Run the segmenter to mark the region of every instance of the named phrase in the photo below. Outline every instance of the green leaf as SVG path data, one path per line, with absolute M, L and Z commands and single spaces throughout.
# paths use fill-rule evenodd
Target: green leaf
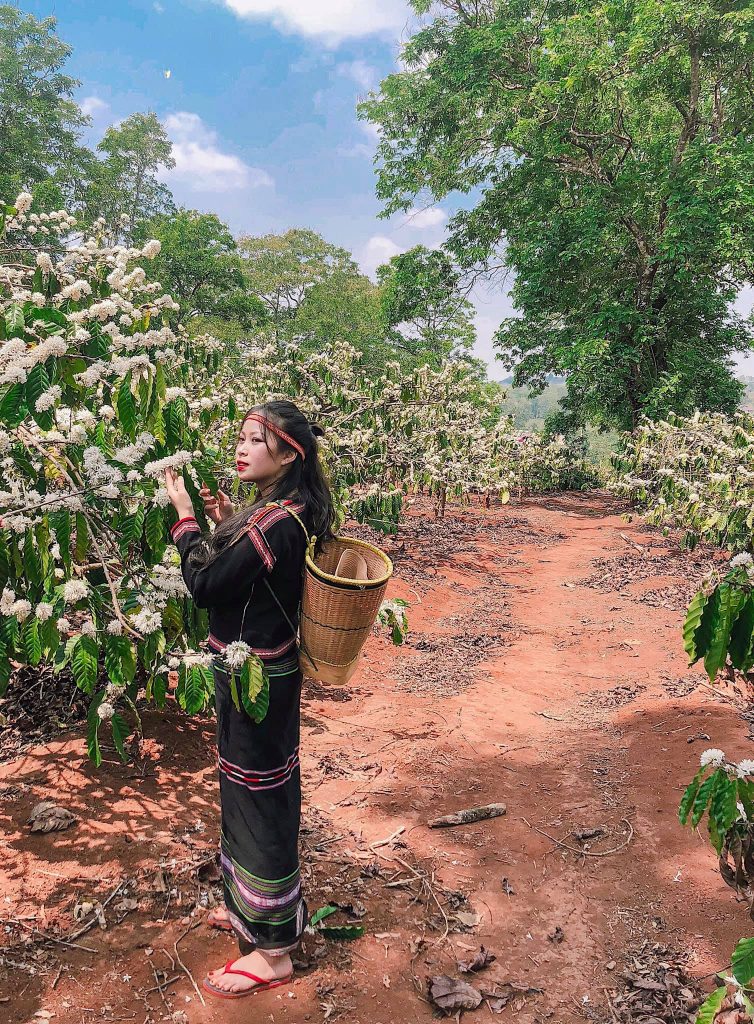
M 94 638 L 82 635 L 76 639 L 71 660 L 72 671 L 75 683 L 82 691 L 89 694 L 93 693 L 96 685 L 98 666 L 98 648 Z
M 51 410 L 40 412 L 35 409 L 36 400 L 50 387 L 50 381 L 44 365 L 38 363 L 31 370 L 26 382 L 26 403 L 30 414 L 43 430 L 48 430 L 52 428 L 54 420 Z
M 722 839 L 738 816 L 737 807 L 737 785 L 735 779 L 730 779 L 725 772 L 721 771 L 718 774 L 718 782 L 713 791 L 709 806 L 709 817 L 714 823 L 720 842 L 714 844 L 719 855 L 722 845 Z
M 124 718 L 116 711 L 111 720 L 114 745 L 123 763 L 128 763 L 128 755 L 125 749 L 124 744 L 130 732 L 129 728 Z
M 174 636 L 183 631 L 184 623 L 182 608 L 180 604 L 176 598 L 171 596 L 166 603 L 165 607 L 162 614 L 163 622 L 163 628 L 167 636 Z
M 733 953 L 732 960 L 732 972 L 737 981 L 743 986 L 747 986 L 754 976 L 754 938 L 742 938 L 738 943 Z
M 78 563 L 82 563 L 86 561 L 89 544 L 89 532 L 86 517 L 83 512 L 76 512 L 75 517 L 76 528 L 75 533 L 74 555 Z
M 166 404 L 162 410 L 162 414 L 165 432 L 165 442 L 168 447 L 172 449 L 177 449 L 181 447 L 182 437 L 182 431 L 184 420 L 182 415 L 183 409 L 176 398 Z
M 36 666 L 39 664 L 42 658 L 42 647 L 39 632 L 39 622 L 34 618 L 30 618 L 24 624 L 22 633 L 22 637 L 26 660 L 29 665 Z
M 363 926 L 359 925 L 343 925 L 341 926 L 321 926 L 318 930 L 321 934 L 327 938 L 341 940 L 353 940 L 363 936 L 365 930 Z
M 334 913 L 340 908 L 328 905 L 318 909 L 318 910 L 313 913 L 308 924 L 312 927 L 315 927 L 320 921 Z
M 118 418 L 127 436 L 132 439 L 135 437 L 137 425 L 137 412 L 135 399 L 131 391 L 131 373 L 127 372 L 118 388 L 116 403 Z
M 237 711 L 241 712 L 241 707 L 239 699 L 238 689 L 235 672 L 231 670 L 229 676 L 230 693 L 235 707 Z
M 698 790 L 693 802 L 693 807 L 691 823 L 691 828 L 696 828 L 706 809 L 707 805 L 718 782 L 718 777 L 720 773 L 720 769 L 718 769 L 704 780 Z
M 136 670 L 136 660 L 134 648 L 130 640 L 123 636 L 111 635 L 107 634 L 104 641 L 104 663 L 106 672 L 111 682 L 118 686 L 126 686 L 133 680 Z
M 19 383 L 14 383 L 7 388 L 0 402 L 0 421 L 6 426 L 17 427 L 24 418 L 26 412 L 25 399 L 25 387 Z
M 754 821 L 754 782 L 739 778 L 737 781 L 738 797 L 744 809 L 744 811 L 749 821 Z
M 166 701 L 168 682 L 168 673 L 162 673 L 154 676 L 152 687 L 152 696 L 158 708 L 164 708 Z
M 49 514 L 49 520 L 50 524 L 54 531 L 64 565 L 70 567 L 70 545 L 72 529 L 72 522 L 70 512 L 65 509 Z
M 699 623 L 694 635 L 693 641 L 697 659 L 707 655 L 712 640 L 715 627 L 719 616 L 720 602 L 719 588 L 716 588 L 708 597 L 704 605 Z
M 201 482 L 207 486 L 213 496 L 217 496 L 219 489 L 219 484 L 212 471 L 205 461 L 200 459 L 194 461 L 193 465 Z
M 699 789 L 704 771 L 702 767 L 694 777 L 690 784 L 686 787 L 680 803 L 678 815 L 681 824 L 686 825 L 687 819 L 695 798 Z
M 4 650 L 0 656 L 0 657 L 0 697 L 2 697 L 6 692 L 12 673 L 12 667 L 9 660 Z
M 8 337 L 23 336 L 25 323 L 24 318 L 23 307 L 20 303 L 14 302 L 9 305 L 5 311 L 5 317 L 6 329 Z
M 717 593 L 719 594 L 718 611 L 714 624 L 711 641 L 704 659 L 704 665 L 710 681 L 714 681 L 715 677 L 726 661 L 728 643 L 733 619 L 737 616 L 746 596 L 737 588 L 723 582 L 718 588 Z
M 736 669 L 746 671 L 745 667 L 752 643 L 752 636 L 754 632 L 754 595 L 749 595 L 733 624 L 730 635 L 728 650 L 731 662 Z
M 148 545 L 159 559 L 162 555 L 167 545 L 166 534 L 166 528 L 162 509 L 156 505 L 152 505 L 146 514 L 144 534 Z
M 269 677 L 262 661 L 257 656 L 251 656 L 244 665 L 240 677 L 241 698 L 246 713 L 258 724 L 265 718 L 269 708 Z
M 714 1020 L 718 1013 L 727 995 L 727 986 L 721 986 L 712 992 L 711 994 L 700 1007 L 695 1018 L 695 1024 L 713 1024 Z
M 184 696 L 184 710 L 189 714 L 195 714 L 202 710 L 205 705 L 206 693 L 203 676 L 197 665 L 189 665 L 186 674 L 186 678 Z
M 119 547 L 123 555 L 127 554 L 130 548 L 135 547 L 140 545 L 145 519 L 145 513 L 143 507 L 138 507 L 133 514 L 125 516 L 122 521 L 120 527 Z
M 87 731 L 87 748 L 89 757 L 96 767 L 101 766 L 102 758 L 99 742 L 98 732 L 101 721 L 97 712 L 99 707 L 104 699 L 105 691 L 101 691 L 94 698 L 89 708 L 87 719 L 88 726 Z
M 25 534 L 25 538 L 23 556 L 23 562 L 27 578 L 35 587 L 39 587 L 42 582 L 42 568 L 40 558 L 33 541 L 32 531 L 28 529 Z
M 706 651 L 697 651 L 696 634 L 699 627 L 704 609 L 707 602 L 707 596 L 703 591 L 699 591 L 694 597 L 688 607 L 683 629 L 684 648 L 689 657 L 689 666 L 693 665 Z

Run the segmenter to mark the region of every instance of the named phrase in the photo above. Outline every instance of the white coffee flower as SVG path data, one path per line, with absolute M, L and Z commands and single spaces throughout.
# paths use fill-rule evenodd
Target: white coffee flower
M 52 604 L 45 602 L 41 602 L 36 605 L 35 614 L 36 618 L 40 621 L 46 621 L 51 618 L 54 611 L 54 608 Z
M 110 635 L 122 635 L 123 631 L 123 623 L 118 619 L 111 619 L 106 626 L 106 632 Z
M 66 603 L 75 603 L 88 597 L 88 586 L 86 582 L 82 580 L 67 580 L 64 586 L 63 595 Z
M 740 778 L 744 778 L 751 775 L 754 775 L 754 760 L 748 759 L 744 759 L 737 764 L 737 773 Z
M 730 567 L 735 568 L 741 566 L 749 568 L 754 566 L 754 560 L 750 554 L 746 552 L 742 552 L 733 557 L 730 562 Z
M 111 720 L 115 712 L 115 709 L 112 703 L 103 700 L 103 701 L 99 706 L 97 710 L 98 717 L 102 720 Z
M 71 627 L 71 625 L 68 619 L 63 617 L 57 619 L 56 625 L 58 630 L 62 633 L 69 631 Z
M 62 388 L 58 385 L 53 385 L 39 396 L 35 403 L 35 407 L 36 411 L 41 412 L 46 411 L 53 407 L 62 398 Z
M 224 655 L 225 661 L 232 669 L 241 669 L 252 653 L 250 646 L 242 641 L 234 641 L 225 648 Z
M 30 615 L 32 610 L 32 606 L 31 602 L 25 599 L 20 599 L 13 603 L 11 610 L 11 614 L 15 616 L 19 622 L 25 621 Z
M 81 634 L 85 636 L 96 637 L 97 633 L 97 627 L 91 619 L 86 619 L 81 625 Z
M 2 595 L 0 598 L 0 613 L 4 616 L 11 616 L 13 606 L 16 600 L 16 596 L 14 591 L 6 587 L 3 591 Z
M 719 768 L 724 762 L 725 756 L 723 751 L 715 748 L 706 749 L 701 755 L 700 762 L 701 767 L 707 767 L 709 764 Z
M 148 259 L 152 259 L 159 255 L 161 248 L 161 241 L 154 239 L 150 239 L 143 247 L 141 251 L 142 256 Z
M 33 200 L 32 195 L 27 192 L 21 192 L 16 198 L 14 204 L 13 204 L 19 214 L 25 214 L 31 207 Z

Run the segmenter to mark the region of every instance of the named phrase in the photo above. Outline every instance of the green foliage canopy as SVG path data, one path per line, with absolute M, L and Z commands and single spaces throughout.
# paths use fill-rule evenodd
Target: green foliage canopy
M 741 392 L 730 373 L 730 354 L 752 345 L 752 328 L 735 314 L 731 304 L 742 284 L 752 279 L 754 227 L 752 61 L 754 50 L 754 14 L 743 0 L 473 0 L 413 0 L 417 13 L 435 15 L 404 47 L 404 70 L 385 79 L 379 93 L 361 104 L 360 114 L 380 126 L 378 193 L 388 214 L 408 208 L 422 192 L 439 201 L 455 190 L 472 194 L 478 202 L 451 220 L 448 249 L 463 268 L 486 267 L 501 257 L 516 272 L 513 299 L 522 316 L 502 323 L 496 340 L 518 384 L 541 385 L 549 372 L 568 376 L 567 417 L 631 429 L 642 414 L 733 409 Z

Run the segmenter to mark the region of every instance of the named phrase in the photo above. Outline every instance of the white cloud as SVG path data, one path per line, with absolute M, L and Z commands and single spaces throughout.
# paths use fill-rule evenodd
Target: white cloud
M 406 214 L 405 226 L 419 230 L 421 230 L 441 224 L 447 219 L 447 214 L 439 207 L 435 206 L 424 209 L 411 208 Z
M 365 157 L 371 159 L 374 157 L 377 145 L 381 137 L 379 128 L 371 122 L 362 121 L 358 121 L 357 126 L 361 133 L 367 137 L 368 141 L 357 142 L 349 146 L 340 146 L 337 154 L 348 157 Z
M 376 69 L 362 60 L 358 59 L 353 61 L 337 64 L 336 71 L 339 76 L 349 78 L 357 84 L 361 89 L 366 90 L 372 89 L 377 84 L 378 74 Z
M 92 117 L 96 117 L 105 113 L 109 108 L 109 104 L 94 94 L 83 98 L 79 105 L 83 113 Z
M 409 13 L 407 0 L 223 0 L 227 7 L 241 17 L 271 20 L 274 25 L 281 30 L 319 38 L 333 45 L 344 39 L 379 34 L 396 36 L 408 21 Z
M 182 180 L 194 191 L 217 192 L 273 185 L 273 180 L 265 171 L 249 166 L 237 156 L 222 152 L 218 147 L 217 133 L 208 127 L 197 114 L 183 111 L 167 116 L 163 123 L 173 145 L 172 155 L 176 163 L 175 169 L 165 172 L 165 178 Z
M 364 247 L 358 261 L 363 272 L 370 276 L 374 276 L 378 266 L 388 262 L 393 257 L 399 254 L 403 251 L 393 240 L 386 236 L 376 235 L 370 238 Z

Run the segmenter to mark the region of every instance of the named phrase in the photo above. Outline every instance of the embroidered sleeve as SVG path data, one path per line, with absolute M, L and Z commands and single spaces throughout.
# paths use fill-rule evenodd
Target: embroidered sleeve
M 176 523 L 170 531 L 181 556 L 181 565 L 184 581 L 196 605 L 202 608 L 245 602 L 250 595 L 254 582 L 265 572 L 269 573 L 290 540 L 286 530 L 274 528 L 284 518 L 290 518 L 283 508 L 274 507 L 261 509 L 250 519 L 241 539 L 221 551 L 200 568 L 193 565 L 189 557 L 191 552 L 201 541 L 201 531 L 195 519 L 188 517 Z
M 185 517 L 174 524 L 170 531 L 181 558 L 181 569 L 185 584 L 197 606 L 203 608 L 245 600 L 249 597 L 253 581 L 267 568 L 257 550 L 246 536 L 220 553 L 205 565 L 200 567 L 195 566 L 189 557 L 191 553 L 202 541 L 202 534 L 198 523 L 194 517 Z

